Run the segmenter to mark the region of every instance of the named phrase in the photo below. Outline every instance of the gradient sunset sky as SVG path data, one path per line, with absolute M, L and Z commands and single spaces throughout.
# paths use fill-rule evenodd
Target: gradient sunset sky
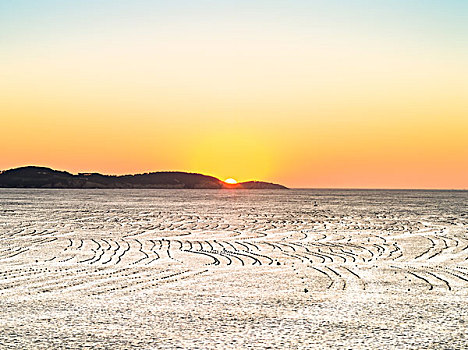
M 281 183 L 293 187 L 422 188 L 468 188 L 468 0 L 425 1 L 405 0 L 329 0 L 143 1 L 88 1 L 0 0 L 0 169 L 29 165 L 40 165 L 76 172 L 93 171 L 114 174 L 167 170 L 199 172 L 225 179 L 231 177 L 239 181 L 255 179 Z

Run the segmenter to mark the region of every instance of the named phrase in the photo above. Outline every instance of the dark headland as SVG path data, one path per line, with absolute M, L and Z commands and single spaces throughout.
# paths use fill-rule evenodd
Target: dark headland
M 156 172 L 132 175 L 104 175 L 97 173 L 81 173 L 77 175 L 44 167 L 27 166 L 0 172 L 0 188 L 73 188 L 134 189 L 288 189 L 284 186 L 266 182 L 256 181 L 252 181 L 233 184 L 228 184 L 214 177 L 195 173 L 177 172 Z

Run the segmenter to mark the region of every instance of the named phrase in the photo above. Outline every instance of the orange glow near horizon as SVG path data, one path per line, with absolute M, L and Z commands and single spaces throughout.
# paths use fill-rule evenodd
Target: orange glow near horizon
M 468 189 L 468 48 L 461 44 L 468 33 L 467 21 L 459 21 L 459 2 L 446 1 L 443 5 L 381 2 L 366 7 L 360 2 L 343 2 L 338 6 L 312 1 L 267 2 L 258 0 L 234 2 L 186 2 L 187 11 L 177 2 L 144 2 L 130 2 L 110 8 L 110 2 L 31 2 L 32 8 L 9 1 L 0 12 L 0 170 L 27 165 L 39 165 L 72 172 L 98 172 L 108 174 L 128 174 L 170 170 L 202 173 L 224 179 L 231 177 L 241 182 L 255 180 L 280 183 L 292 188 L 425 188 Z
M 228 184 L 237 184 L 237 181 L 235 179 L 229 178 L 224 181 L 224 182 Z

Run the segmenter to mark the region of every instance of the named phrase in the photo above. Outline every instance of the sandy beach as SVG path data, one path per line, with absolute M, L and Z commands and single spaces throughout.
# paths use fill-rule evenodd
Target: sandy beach
M 0 348 L 11 349 L 95 348 L 110 349 L 268 349 L 287 348 L 462 349 L 468 346 L 466 329 L 468 321 L 468 244 L 466 206 L 468 195 L 467 191 L 377 191 L 309 190 L 271 191 L 186 190 L 41 190 L 3 189 L 0 195 Z

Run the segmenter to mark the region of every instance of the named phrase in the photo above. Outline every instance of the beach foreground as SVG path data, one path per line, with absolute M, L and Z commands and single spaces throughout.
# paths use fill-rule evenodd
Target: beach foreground
M 461 349 L 468 347 L 468 240 L 466 207 L 468 191 L 377 191 L 313 190 L 272 191 L 254 190 L 46 190 L 2 189 L 0 195 L 0 348 L 66 349 L 97 348 L 121 349 L 184 348 L 196 349 L 331 348 L 408 348 Z

